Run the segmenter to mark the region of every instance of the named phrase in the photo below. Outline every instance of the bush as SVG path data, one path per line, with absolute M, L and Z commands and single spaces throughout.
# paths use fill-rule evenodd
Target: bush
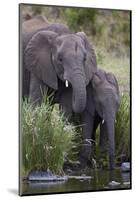
M 117 114 L 116 121 L 115 131 L 116 141 L 116 158 L 117 162 L 119 162 L 128 161 L 130 158 L 130 99 L 128 95 L 127 94 L 123 94 L 125 95 L 121 96 L 121 99 L 119 111 Z
M 84 8 L 86 9 L 78 8 L 69 8 L 68 10 L 67 8 L 65 14 L 67 22 L 70 28 L 74 30 L 74 31 L 78 31 L 79 28 L 81 31 L 81 26 L 83 29 L 87 29 L 88 26 L 89 28 L 89 30 L 93 31 L 94 29 L 94 25 L 96 14 L 97 11 L 94 9 Z
M 34 108 L 33 110 L 31 105 L 25 101 L 22 106 L 22 160 L 22 164 L 25 176 L 26 175 L 33 170 L 50 170 L 54 173 L 61 174 L 65 158 L 71 150 L 75 143 L 74 140 L 76 134 L 73 125 L 66 125 L 63 119 L 63 116 L 58 113 L 57 109 L 53 109 L 53 107 L 48 103 L 44 103 L 39 107 Z

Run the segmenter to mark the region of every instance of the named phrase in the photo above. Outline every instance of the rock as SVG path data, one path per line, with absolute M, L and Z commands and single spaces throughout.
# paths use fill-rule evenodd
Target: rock
M 121 165 L 122 172 L 129 172 L 130 170 L 130 162 L 123 162 Z
M 78 176 L 68 176 L 68 179 L 72 179 L 83 180 L 89 180 L 93 178 L 91 176 L 87 176 L 83 174 L 84 175 Z
M 120 183 L 115 181 L 111 181 L 108 185 L 113 187 L 121 185 L 120 184 Z
M 40 189 L 47 190 L 45 189 L 49 187 L 61 185 L 65 183 L 65 181 L 29 181 L 28 184 L 29 184 L 29 188 L 35 189 L 38 190 L 36 189 L 42 190 Z
M 109 189 L 109 187 L 107 186 L 105 186 L 104 189 Z
M 130 182 L 125 182 L 122 184 L 126 185 L 130 185 Z
M 68 179 L 66 178 L 68 177 L 64 176 L 53 175 L 52 172 L 48 171 L 47 172 L 45 171 L 34 171 L 30 173 L 28 177 L 28 180 L 31 181 L 64 181 Z

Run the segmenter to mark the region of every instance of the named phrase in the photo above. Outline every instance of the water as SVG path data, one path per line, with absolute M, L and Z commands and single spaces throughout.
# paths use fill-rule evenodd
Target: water
M 123 189 L 127 189 L 131 188 L 130 182 L 131 183 L 130 177 L 130 173 L 122 173 L 120 169 L 117 169 L 113 171 L 113 173 L 108 170 L 92 170 L 88 173 L 85 175 L 90 176 L 91 176 L 91 179 L 87 180 L 82 180 L 70 179 L 64 182 L 23 182 L 21 189 L 22 190 L 22 194 L 26 195 L 29 194 L 44 194 L 51 193 L 70 192 L 93 191 L 104 190 Z

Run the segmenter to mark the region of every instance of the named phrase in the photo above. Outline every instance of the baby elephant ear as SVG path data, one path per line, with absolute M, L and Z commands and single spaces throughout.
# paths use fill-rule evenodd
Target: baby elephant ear
M 96 74 L 94 74 L 92 78 L 92 82 L 91 80 L 93 88 L 95 88 L 100 84 L 101 84 L 102 81 L 100 77 Z
M 26 47 L 24 54 L 24 61 L 27 69 L 33 73 L 37 78 L 41 80 L 50 87 L 56 90 L 58 89 L 58 85 L 57 76 L 54 67 L 52 63 L 51 56 L 51 52 L 52 46 L 54 41 L 57 36 L 57 34 L 51 31 L 41 31 L 37 33 L 36 33 L 29 42 L 27 46 Z
M 90 44 L 86 35 L 84 32 L 78 32 L 77 35 L 82 39 L 84 47 L 86 51 L 86 58 L 84 68 L 86 76 L 86 85 L 88 84 L 92 77 L 93 73 L 95 73 L 97 69 L 96 57 L 95 52 L 91 44 Z
M 117 94 L 119 94 L 119 88 L 117 80 L 113 73 L 109 72 L 111 73 L 106 73 L 106 78 L 109 83 L 115 86 L 116 90 L 117 90 Z
M 114 85 L 116 85 L 117 80 L 116 79 L 113 73 L 106 73 L 106 77 L 107 81 Z

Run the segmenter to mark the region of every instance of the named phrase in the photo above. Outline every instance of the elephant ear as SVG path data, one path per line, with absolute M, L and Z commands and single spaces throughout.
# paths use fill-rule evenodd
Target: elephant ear
M 116 78 L 113 73 L 106 73 L 106 78 L 109 83 L 115 87 L 117 94 L 117 99 L 116 112 L 118 110 L 120 103 L 120 93 L 118 83 Z
M 113 73 L 106 73 L 106 78 L 109 83 L 115 86 L 115 87 L 117 91 L 118 96 L 119 94 L 119 88 L 117 80 Z
M 95 73 L 92 78 L 92 82 L 91 80 L 93 88 L 95 88 L 100 84 L 102 83 L 102 79 Z
M 116 85 L 116 81 L 117 83 L 115 76 L 111 73 L 106 73 L 106 77 L 107 81 L 114 85 Z
M 54 41 L 57 36 L 57 34 L 51 31 L 40 31 L 34 35 L 27 45 L 24 52 L 24 58 L 25 64 L 27 69 L 33 73 L 37 78 L 41 80 L 50 87 L 56 90 L 58 89 L 58 82 L 56 73 L 54 67 L 52 63 L 51 54 L 52 45 Z
M 95 73 L 97 69 L 96 57 L 95 52 L 91 44 L 90 44 L 86 35 L 84 32 L 78 32 L 77 35 L 82 39 L 84 46 L 84 47 L 86 50 L 86 56 L 85 67 L 84 71 L 85 69 L 86 79 L 86 84 L 87 86 L 92 77 L 93 73 Z

